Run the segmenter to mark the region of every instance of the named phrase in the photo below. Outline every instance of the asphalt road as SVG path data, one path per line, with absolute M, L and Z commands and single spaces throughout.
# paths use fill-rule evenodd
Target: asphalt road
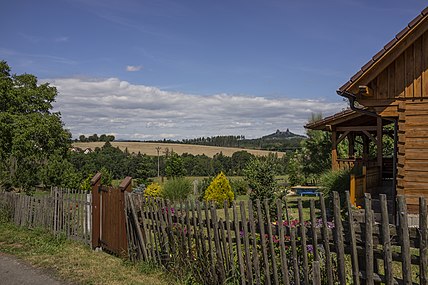
M 65 282 L 57 280 L 51 276 L 45 271 L 35 268 L 21 260 L 18 259 L 13 256 L 7 255 L 0 252 L 0 284 L 3 285 L 58 285 L 70 284 Z

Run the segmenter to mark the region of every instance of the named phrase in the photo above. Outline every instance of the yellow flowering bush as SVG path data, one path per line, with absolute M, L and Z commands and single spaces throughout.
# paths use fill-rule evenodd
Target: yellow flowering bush
M 148 185 L 144 191 L 144 196 L 147 197 L 160 197 L 162 193 L 162 189 L 161 185 L 155 182 L 154 182 L 149 185 Z
M 213 180 L 206 190 L 205 193 L 204 198 L 207 202 L 212 201 L 218 206 L 223 206 L 224 201 L 227 201 L 230 206 L 234 198 L 234 194 L 232 190 L 231 186 L 228 180 L 223 172 L 220 172 Z

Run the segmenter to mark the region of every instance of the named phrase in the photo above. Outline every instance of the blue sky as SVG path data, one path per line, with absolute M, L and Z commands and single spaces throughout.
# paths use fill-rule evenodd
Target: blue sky
M 61 112 L 64 122 L 76 138 L 79 134 L 112 133 L 120 138 L 143 139 L 171 138 L 177 139 L 201 136 L 234 134 L 255 137 L 288 128 L 296 133 L 304 133 L 303 125 L 314 111 L 328 115 L 340 110 L 346 105 L 334 92 L 426 6 L 426 1 L 358 1 L 354 0 L 270 1 L 177 1 L 162 0 L 142 1 L 83 0 L 27 1 L 2 1 L 0 58 L 7 61 L 15 73 L 32 73 L 56 86 L 59 92 L 55 109 Z

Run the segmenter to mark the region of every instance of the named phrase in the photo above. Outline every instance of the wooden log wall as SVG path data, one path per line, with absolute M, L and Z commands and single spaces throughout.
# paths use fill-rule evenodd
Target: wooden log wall
M 357 95 L 357 101 L 364 106 L 374 111 L 382 117 L 392 117 L 398 119 L 398 145 L 397 194 L 406 195 L 410 213 L 418 213 L 418 197 L 422 195 L 428 199 L 428 77 L 428 31 L 421 31 L 419 36 L 413 39 L 401 53 L 397 53 L 396 58 L 366 85 L 372 90 L 370 96 Z
M 382 221 L 375 224 L 369 193 L 365 197 L 366 210 L 362 217 L 357 218 L 357 213 L 348 202 L 345 208 L 341 207 L 339 194 L 335 193 L 333 207 L 328 212 L 322 196 L 318 199 L 310 201 L 310 219 L 305 222 L 303 213 L 309 209 L 303 208 L 300 198 L 297 203 L 299 219 L 295 220 L 290 219 L 287 199 L 279 200 L 275 202 L 276 214 L 272 216 L 264 216 L 262 212 L 269 212 L 270 207 L 266 201 L 256 201 L 256 204 L 240 202 L 216 210 L 215 205 L 197 201 L 173 204 L 161 199 L 146 198 L 138 194 L 127 194 L 125 200 L 126 208 L 129 258 L 133 261 L 141 260 L 154 262 L 172 271 L 183 274 L 191 273 L 195 280 L 203 284 L 222 284 L 227 282 L 235 284 L 308 284 L 345 284 L 352 279 L 354 284 L 372 284 L 382 282 L 388 284 L 428 284 L 427 273 L 427 210 L 425 197 L 420 199 L 420 226 L 417 230 L 407 226 L 407 210 L 405 198 L 401 196 L 398 200 L 401 215 L 397 226 L 389 224 L 387 201 L 385 194 L 380 196 Z M 348 192 L 345 201 L 349 200 Z

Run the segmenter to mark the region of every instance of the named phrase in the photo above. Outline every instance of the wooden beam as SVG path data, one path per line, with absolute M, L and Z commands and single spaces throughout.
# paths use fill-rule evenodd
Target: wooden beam
M 371 135 L 368 131 L 363 131 L 364 134 L 375 143 L 377 144 L 377 139 Z
M 347 131 L 339 137 L 336 141 L 335 143 L 335 147 L 337 147 L 337 146 L 343 139 L 347 137 L 347 136 L 350 132 L 351 131 Z
M 337 160 L 338 159 L 337 152 L 337 133 L 334 129 L 332 132 L 332 170 L 338 170 L 339 166 Z
M 382 150 L 382 136 L 383 134 L 382 129 L 383 131 L 382 118 L 378 116 L 377 121 L 377 162 L 379 169 L 380 173 L 379 178 L 379 183 L 381 183 L 382 177 L 382 158 L 383 157 Z
M 377 131 L 377 127 L 375 126 L 348 126 L 344 127 L 338 127 L 335 129 L 339 132 L 350 131 Z
M 348 157 L 353 158 L 355 153 L 355 134 L 354 132 L 350 132 L 348 135 L 348 143 L 349 141 L 348 148 Z

